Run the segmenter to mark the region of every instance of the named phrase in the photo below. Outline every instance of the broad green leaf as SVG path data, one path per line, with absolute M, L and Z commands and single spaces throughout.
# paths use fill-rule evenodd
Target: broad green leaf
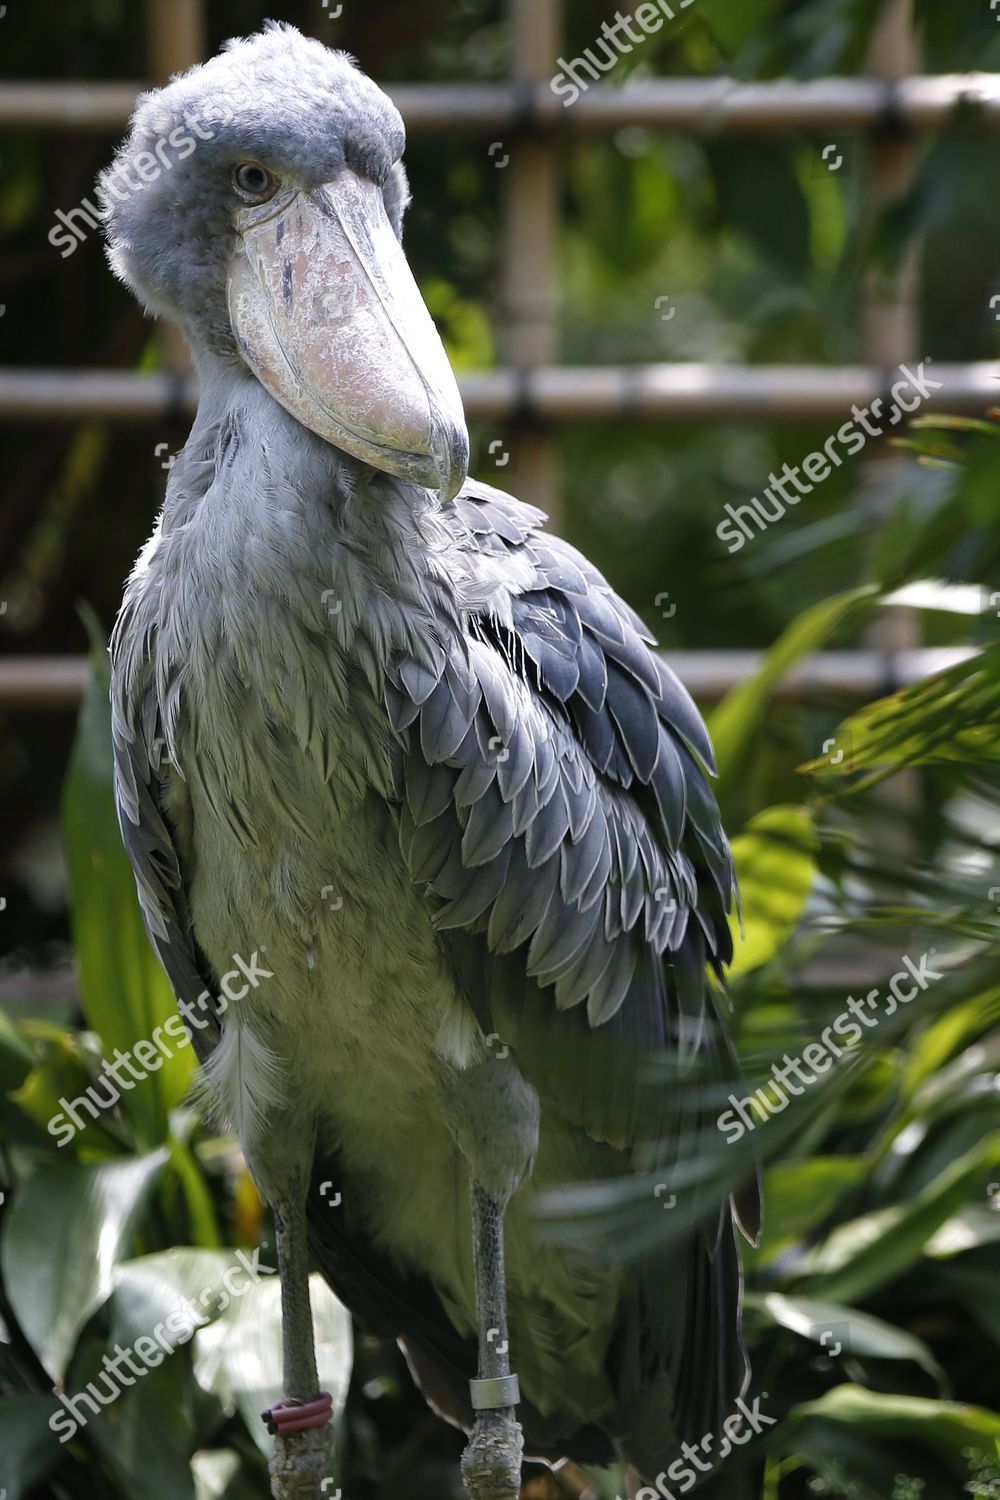
M 5 1500 L 19 1500 L 28 1496 L 62 1458 L 63 1449 L 56 1434 L 48 1424 L 56 1408 L 56 1402 L 51 1395 L 5 1393 L 0 1403 L 0 1479 Z
M 822 646 L 841 626 L 864 606 L 874 602 L 878 591 L 872 586 L 864 586 L 825 600 L 805 612 L 788 628 L 771 649 L 756 676 L 732 690 L 710 717 L 709 724 L 720 769 L 720 784 L 727 790 L 741 773 L 746 758 L 759 733 L 774 689 L 801 659 Z
M 928 1071 L 925 1057 L 916 1087 L 904 1089 L 905 1106 L 890 1124 L 877 1148 L 882 1174 L 885 1178 L 906 1168 L 911 1154 L 922 1145 L 929 1132 L 957 1113 L 972 1109 L 985 1114 L 984 1107 L 995 1095 L 994 1077 L 1000 1070 L 1000 1034 L 994 1032 L 969 1046 L 951 1061 L 939 1060 L 937 1067 Z M 960 1004 L 943 1018 L 944 1023 L 956 1016 L 963 1031 L 968 1027 L 968 1015 Z M 932 1039 L 930 1045 L 939 1052 L 957 1033 L 946 1028 L 944 1035 Z M 920 1058 L 922 1042 L 936 1031 L 936 1027 L 913 1040 L 911 1057 Z M 974 997 L 974 1001 L 986 1000 L 986 1009 L 979 1014 L 988 1014 L 993 1004 L 993 991 L 986 996 Z
M 926 1245 L 926 1255 L 936 1259 L 948 1259 L 972 1249 L 1000 1242 L 1000 1181 L 992 1185 L 994 1190 L 993 1201 L 997 1206 L 993 1208 L 986 1205 L 966 1205 L 942 1224 Z
M 211 1249 L 222 1245 L 222 1237 L 211 1192 L 204 1173 L 187 1143 L 175 1133 L 170 1138 L 168 1143 L 171 1153 L 171 1163 L 186 1207 L 191 1239 L 199 1247 Z M 257 1238 L 255 1225 L 253 1234 L 244 1237 Z M 245 1238 L 238 1233 L 237 1238 Z
M 884 1321 L 849 1306 L 792 1295 L 773 1293 L 764 1295 L 747 1293 L 745 1306 L 756 1315 L 815 1343 L 835 1357 L 845 1353 L 870 1358 L 913 1361 L 920 1366 L 943 1388 L 947 1385 L 946 1376 L 926 1344 L 920 1339 Z
M 90 1114 L 90 1102 L 79 1104 L 94 1080 L 83 1055 L 85 1038 L 48 1025 L 40 1026 L 33 1026 L 36 1044 L 36 1064 L 11 1096 L 22 1112 L 40 1128 L 59 1153 L 68 1159 L 79 1155 L 83 1147 L 91 1152 L 108 1153 L 121 1149 L 111 1111 L 95 1106 L 95 1115 Z M 102 1088 L 99 1099 L 107 1097 Z
M 825 1300 L 858 1302 L 917 1263 L 925 1254 L 930 1237 L 983 1185 L 985 1173 L 1000 1166 L 1000 1133 L 992 1133 L 980 1146 L 953 1163 L 912 1200 L 861 1217 L 837 1227 L 821 1247 L 799 1264 L 796 1292 L 821 1295 Z
M 148 1500 L 153 1493 L 157 1500 L 192 1500 L 192 1481 L 190 1461 L 196 1446 L 218 1429 L 222 1415 L 218 1403 L 205 1395 L 191 1378 L 187 1353 L 163 1354 L 159 1364 L 152 1361 L 147 1347 L 143 1356 L 132 1350 L 132 1367 L 139 1372 L 131 1386 L 125 1386 L 110 1405 L 87 1421 L 87 1441 L 98 1450 L 128 1500 Z M 92 1379 L 99 1390 L 107 1388 L 97 1361 L 110 1351 L 88 1340 L 87 1358 L 73 1364 L 73 1389 L 78 1392 Z
M 227 1309 L 210 1325 L 199 1330 L 194 1339 L 194 1375 L 203 1388 L 240 1411 L 249 1432 L 263 1452 L 270 1453 L 271 1443 L 258 1413 L 282 1397 L 282 1352 L 280 1311 L 280 1286 L 276 1275 L 253 1285 L 242 1297 L 232 1299 Z M 335 1421 L 344 1406 L 353 1358 L 350 1316 L 317 1273 L 309 1279 L 320 1386 L 333 1396 Z
M 947 1456 L 960 1457 L 968 1447 L 994 1457 L 1000 1434 L 1000 1415 L 981 1407 L 902 1395 L 888 1394 L 849 1384 L 840 1384 L 817 1400 L 794 1407 L 789 1422 L 798 1423 L 812 1418 L 836 1424 L 852 1432 L 885 1440 L 902 1439 L 932 1448 Z
M 176 1247 L 118 1263 L 113 1274 L 114 1289 L 108 1303 L 111 1321 L 111 1344 L 133 1345 L 136 1339 L 162 1324 L 161 1339 L 175 1348 L 189 1341 L 200 1326 L 208 1325 L 229 1304 L 230 1296 L 222 1282 L 227 1276 L 240 1286 L 249 1279 L 234 1251 Z
M 735 912 L 730 916 L 735 952 L 730 974 L 733 978 L 770 962 L 784 947 L 802 918 L 815 875 L 818 841 L 808 808 L 785 805 L 769 808 L 752 819 L 743 833 L 732 842 L 741 895 L 742 919 Z
M 131 1057 L 138 1042 L 154 1043 L 156 1028 L 177 1010 L 170 986 L 149 943 L 139 909 L 133 874 L 121 841 L 113 795 L 113 767 L 106 651 L 95 649 L 93 678 L 84 700 L 63 797 L 63 828 L 69 874 L 73 932 L 82 1004 L 89 1024 L 99 1035 L 110 1058 L 117 1048 Z M 147 1068 L 137 1065 L 146 1076 L 121 1092 L 121 1109 L 134 1124 L 140 1145 L 152 1148 L 166 1138 L 169 1108 L 183 1096 L 194 1069 L 190 1048 L 168 1045 Z
M 5 1221 L 0 1263 L 9 1300 L 20 1327 L 45 1370 L 55 1382 L 63 1381 L 80 1329 L 112 1291 L 114 1270 L 145 1208 L 147 1198 L 168 1156 L 163 1148 L 143 1157 L 101 1164 L 46 1168 L 20 1185 Z
M 803 1161 L 778 1162 L 765 1173 L 764 1185 L 765 1219 L 761 1259 L 764 1263 L 784 1245 L 806 1234 L 831 1213 L 842 1196 L 863 1179 L 865 1167 L 862 1158 L 851 1156 L 811 1157 Z
M 913 1038 L 905 1070 L 905 1088 L 908 1099 L 928 1079 L 932 1077 L 973 1037 L 981 1035 L 1000 1021 L 1000 989 L 994 988 L 953 1007 Z M 1000 1048 L 996 1062 L 1000 1067 Z

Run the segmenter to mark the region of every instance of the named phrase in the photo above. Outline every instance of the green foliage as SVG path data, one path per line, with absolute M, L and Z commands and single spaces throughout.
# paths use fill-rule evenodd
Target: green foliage
M 808 808 L 775 806 L 753 817 L 744 832 L 732 842 L 739 883 L 741 911 L 731 914 L 735 952 L 729 975 L 731 980 L 777 958 L 803 918 L 816 871 L 815 857 L 817 842 Z

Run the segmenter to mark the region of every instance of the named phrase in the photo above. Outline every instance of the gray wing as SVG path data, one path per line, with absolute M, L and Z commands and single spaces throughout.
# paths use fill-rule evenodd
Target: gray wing
M 132 602 L 128 594 L 111 638 L 112 676 L 111 699 L 116 803 L 123 842 L 134 871 L 139 902 L 150 941 L 167 974 L 178 1000 L 197 1010 L 199 1025 L 190 1028 L 193 1042 L 203 1061 L 219 1040 L 220 1029 L 209 999 L 215 992 L 212 972 L 194 937 L 175 834 L 163 807 L 164 777 L 161 762 L 165 738 L 151 660 L 150 642 L 136 625 Z
M 620 1041 L 634 1071 L 636 1052 L 670 1052 L 680 1060 L 727 1045 L 705 972 L 709 964 L 720 974 L 733 953 L 727 916 L 734 898 L 733 863 L 706 772 L 714 769 L 712 748 L 699 712 L 673 673 L 651 650 L 652 638 L 633 611 L 574 549 L 540 531 L 541 513 L 485 486 L 469 486 L 443 515 L 469 548 L 509 559 L 509 575 L 524 582 L 505 608 L 472 610 L 465 639 L 457 639 L 437 669 L 411 659 L 400 663 L 389 691 L 389 713 L 408 741 L 400 840 L 412 877 L 431 902 L 437 927 L 454 949 L 474 1007 L 488 1003 L 491 1026 L 508 1042 L 525 1027 L 559 1023 L 561 1044 L 601 1027 L 608 1055 Z M 636 1110 L 624 1117 L 605 1073 L 595 1079 L 574 1078 L 572 1097 L 560 1099 L 578 1123 L 598 1138 L 634 1142 L 642 1125 Z

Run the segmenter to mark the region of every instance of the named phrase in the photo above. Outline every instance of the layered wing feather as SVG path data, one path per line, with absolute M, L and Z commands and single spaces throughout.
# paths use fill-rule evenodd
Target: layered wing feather
M 540 531 L 541 513 L 487 487 L 471 484 L 443 515 L 457 543 L 492 558 L 501 553 L 521 587 L 466 611 L 467 632 L 455 638 L 437 670 L 409 658 L 396 664 L 387 692 L 387 711 L 407 745 L 400 838 L 411 876 L 428 897 L 442 938 L 456 950 L 473 937 L 491 959 L 479 975 L 486 992 L 468 996 L 478 1008 L 488 999 L 493 1030 L 540 1022 L 539 995 L 548 1015 L 567 1012 L 561 1035 L 568 1039 L 597 1027 L 635 1052 L 670 1051 L 679 1058 L 726 1044 L 706 978 L 706 965 L 721 973 L 732 952 L 728 916 L 735 893 L 732 861 L 708 778 L 715 765 L 707 731 L 685 688 L 654 652 L 643 622 L 574 548 Z M 595 1092 L 584 1086 L 568 1104 L 576 1121 L 598 1137 L 634 1139 L 639 1122 L 606 1119 L 610 1078 Z

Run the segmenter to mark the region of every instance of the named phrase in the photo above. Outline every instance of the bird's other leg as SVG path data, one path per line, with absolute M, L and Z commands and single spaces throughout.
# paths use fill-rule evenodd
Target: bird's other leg
M 438 1085 L 445 1119 L 469 1166 L 478 1352 L 478 1377 L 470 1383 L 475 1422 L 462 1460 L 462 1473 L 470 1500 L 518 1500 L 524 1439 L 515 1415 L 519 1397 L 518 1379 L 511 1371 L 504 1258 L 504 1212 L 514 1192 L 530 1172 L 538 1143 L 539 1109 L 536 1092 L 525 1082 L 513 1060 L 492 1059 L 463 1071 L 445 1069 Z
M 477 1309 L 478 1354 L 478 1378 L 471 1383 L 472 1404 L 477 1417 L 461 1462 L 463 1477 L 471 1500 L 518 1500 L 524 1440 L 515 1413 L 519 1397 L 518 1380 L 510 1368 L 503 1238 L 503 1206 L 476 1182 L 472 1183 L 473 1250 Z
M 306 1174 L 294 1173 L 281 1192 L 271 1200 L 276 1229 L 278 1264 L 281 1286 L 284 1399 L 261 1415 L 275 1439 L 275 1453 L 270 1465 L 273 1500 L 315 1500 L 321 1493 L 321 1481 L 330 1474 L 330 1459 L 332 1400 L 329 1393 L 319 1391 L 308 1277 L 309 1271 L 306 1218 Z

